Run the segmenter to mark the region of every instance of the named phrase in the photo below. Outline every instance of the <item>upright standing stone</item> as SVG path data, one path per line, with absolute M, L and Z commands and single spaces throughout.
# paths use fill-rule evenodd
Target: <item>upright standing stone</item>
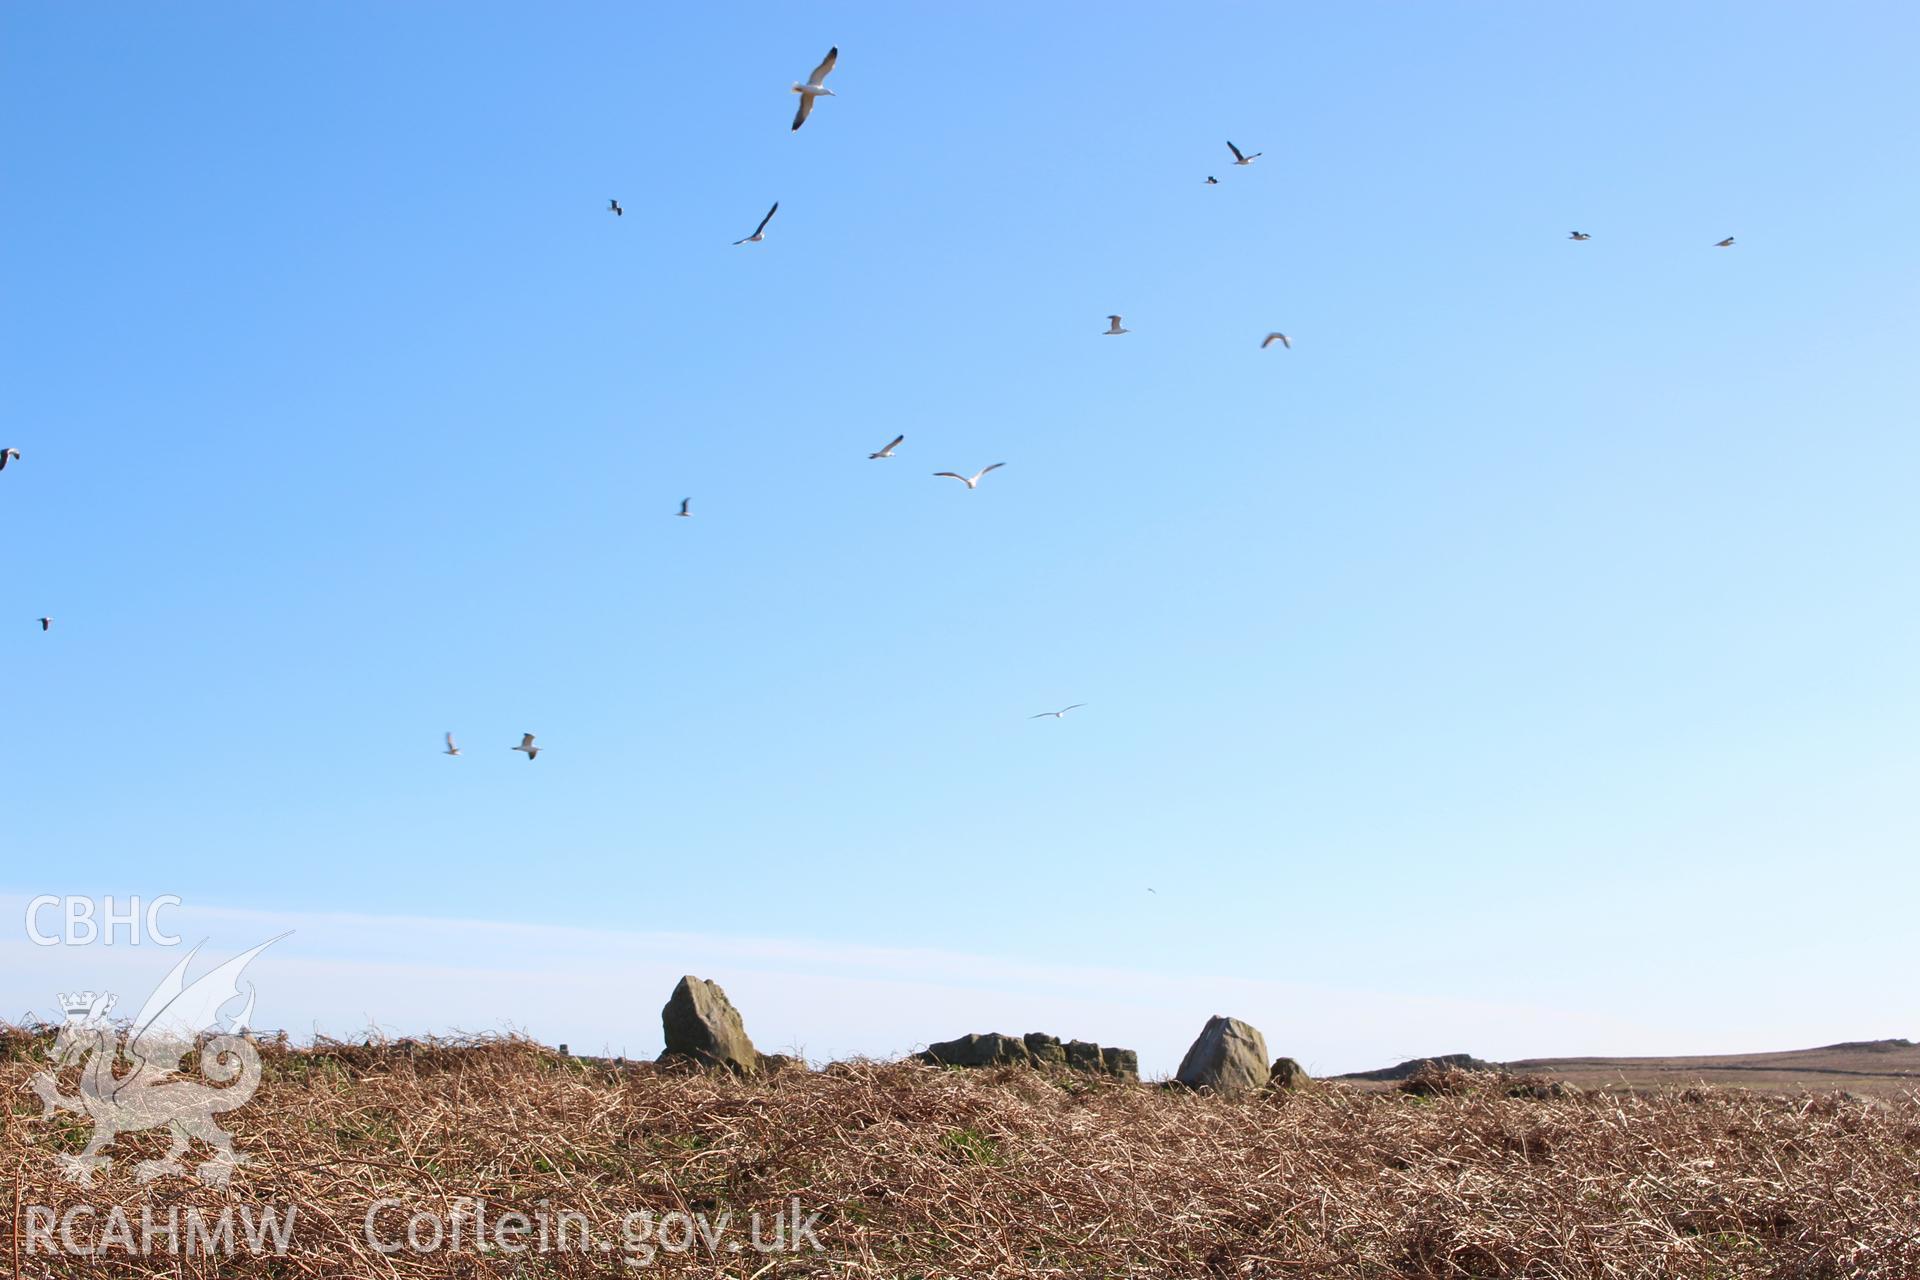
M 1218 1094 L 1235 1095 L 1251 1092 L 1265 1085 L 1270 1075 L 1265 1040 L 1259 1030 L 1237 1019 L 1214 1015 L 1185 1055 L 1176 1075 L 1177 1082 L 1193 1089 L 1206 1088 Z
M 659 1060 L 687 1059 L 708 1067 L 723 1067 L 745 1076 L 759 1073 L 761 1057 L 746 1034 L 742 1018 L 717 983 L 689 975 L 682 978 L 661 1012 L 666 1046 Z

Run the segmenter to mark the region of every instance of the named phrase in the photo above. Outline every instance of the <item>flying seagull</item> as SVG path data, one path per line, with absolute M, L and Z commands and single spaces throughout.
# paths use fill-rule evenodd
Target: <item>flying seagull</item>
M 1715 247 L 1732 247 L 1735 242 L 1734 236 L 1730 236 L 1716 243 Z
M 1103 331 L 1103 336 L 1115 336 L 1128 333 L 1131 331 L 1121 326 L 1122 316 L 1115 314 L 1107 316 L 1110 322 L 1109 330 Z
M 1246 156 L 1229 140 L 1227 144 L 1234 157 L 1234 163 L 1239 166 L 1249 165 L 1263 154 L 1258 152 Z
M 44 616 L 37 619 L 42 628 L 43 632 L 49 631 L 52 619 L 50 616 Z
M 1209 175 L 1205 180 L 1204 185 L 1218 185 L 1218 181 L 1217 177 Z
M 869 460 L 893 458 L 895 449 L 904 441 L 904 433 L 897 436 L 878 451 L 868 454 Z
M 1574 241 L 1586 241 L 1592 238 L 1590 234 L 1577 231 L 1571 231 L 1569 238 Z
M 831 48 L 822 62 L 813 70 L 805 84 L 796 82 L 793 86 L 793 92 L 801 95 L 801 100 L 792 125 L 792 131 L 798 131 L 808 118 L 817 96 L 835 96 L 834 91 L 824 88 L 824 80 L 833 69 L 837 58 L 837 46 Z
M 1089 704 L 1073 704 L 1059 710 L 1040 713 L 1031 716 L 1027 718 L 1050 718 L 1061 719 L 1070 711 Z
M 10 461 L 17 461 L 21 456 L 18 449 L 9 447 L 4 449 L 0 449 L 0 471 L 3 471 Z
M 751 235 L 733 242 L 736 246 L 742 244 L 752 242 L 758 243 L 764 240 L 764 232 L 767 225 L 778 209 L 780 203 L 776 201 Z
M 609 204 L 609 210 L 619 216 L 624 216 L 624 210 L 617 199 L 610 199 Z
M 1291 343 L 1289 336 L 1278 331 L 1267 334 L 1260 345 L 1262 351 L 1276 341 L 1280 342 L 1285 348 L 1290 349 Z
M 690 518 L 690 498 L 684 498 L 676 515 L 680 517 Z
M 460 756 L 461 752 L 455 743 L 453 736 L 450 731 L 445 734 L 446 747 L 443 753 L 449 756 Z
M 535 735 L 531 733 L 525 733 L 520 744 L 511 749 L 525 753 L 530 762 L 536 758 L 542 748 L 534 746 Z
M 970 490 L 974 490 L 981 479 L 985 474 L 1006 465 L 1002 462 L 985 467 L 971 477 L 952 472 L 946 472 L 932 473 L 937 477 L 953 478 L 962 482 Z

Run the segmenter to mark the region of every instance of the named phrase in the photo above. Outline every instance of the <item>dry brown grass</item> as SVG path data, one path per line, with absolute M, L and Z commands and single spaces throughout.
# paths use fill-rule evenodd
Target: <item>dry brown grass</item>
M 932 1277 L 1883 1277 L 1920 1277 L 1920 1097 L 1885 1104 L 1832 1094 L 1777 1099 L 1733 1090 L 1532 1096 L 1511 1078 L 1466 1076 L 1427 1096 L 1326 1086 L 1283 1098 L 1230 1101 L 1149 1086 L 1006 1070 L 967 1073 L 903 1063 L 851 1063 L 763 1080 L 580 1064 L 523 1041 L 268 1048 L 268 1077 L 250 1106 L 225 1118 L 250 1157 L 227 1193 L 176 1178 L 137 1186 L 131 1164 L 161 1147 L 151 1135 L 121 1140 L 116 1167 L 88 1189 L 64 1181 L 56 1157 L 84 1141 L 84 1121 L 42 1122 L 38 1099 L 22 1091 L 42 1044 L 29 1032 L 0 1029 L 0 1170 L 15 1229 L 0 1239 L 0 1260 L 28 1276 L 530 1277 L 623 1275 L 620 1253 L 376 1253 L 361 1221 L 381 1197 L 446 1214 L 463 1195 L 485 1199 L 495 1212 L 576 1209 L 609 1241 L 631 1210 L 772 1215 L 795 1196 L 818 1220 L 823 1253 L 657 1254 L 646 1270 L 668 1275 Z M 284 1258 L 74 1257 L 19 1254 L 26 1206 L 128 1208 L 229 1203 L 295 1206 L 293 1243 Z

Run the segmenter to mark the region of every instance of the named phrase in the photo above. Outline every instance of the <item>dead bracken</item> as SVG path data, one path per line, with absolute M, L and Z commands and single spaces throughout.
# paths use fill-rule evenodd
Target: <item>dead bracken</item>
M 931 1277 L 1887 1277 L 1920 1276 L 1920 1094 L 1885 1102 L 1831 1093 L 1781 1097 L 1717 1088 L 1634 1093 L 1516 1088 L 1517 1077 L 1461 1071 L 1433 1094 L 1343 1085 L 1232 1098 L 1072 1072 L 1017 1067 L 954 1071 L 908 1062 L 850 1062 L 761 1076 L 569 1058 L 520 1038 L 262 1046 L 266 1078 L 250 1104 L 228 1117 L 249 1159 L 225 1193 L 178 1178 L 139 1187 L 129 1171 L 165 1143 L 152 1133 L 124 1138 L 115 1165 L 91 1190 L 64 1181 L 57 1157 L 84 1139 L 84 1130 L 43 1124 L 23 1082 L 44 1063 L 46 1030 L 0 1027 L 0 1093 L 9 1099 L 0 1157 L 19 1250 L 21 1205 L 62 1213 L 77 1205 L 294 1206 L 298 1218 L 286 1256 L 170 1257 L 19 1256 L 16 1274 L 68 1278 L 181 1276 L 598 1276 L 620 1273 L 605 1255 L 375 1252 L 360 1225 L 380 1201 L 445 1213 L 468 1197 L 504 1212 L 575 1211 L 610 1238 L 631 1211 L 773 1216 L 798 1197 L 825 1249 L 739 1259 L 662 1251 L 646 1267 L 660 1275 Z

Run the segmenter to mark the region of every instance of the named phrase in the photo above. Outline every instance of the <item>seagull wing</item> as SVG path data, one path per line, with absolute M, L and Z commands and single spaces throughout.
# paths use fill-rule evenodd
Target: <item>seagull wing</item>
M 1078 709 L 1089 704 L 1071 704 L 1071 705 L 1062 709 L 1061 714 L 1074 709 Z
M 454 739 L 452 734 L 449 732 L 445 734 L 446 747 L 450 750 L 456 749 Z
M 975 477 L 975 480 L 994 470 L 1005 466 L 1005 462 L 999 462 L 983 468 Z
M 533 744 L 536 736 L 530 733 L 525 733 L 521 743 L 517 749 L 525 751 L 532 749 Z
M 765 216 L 758 225 L 755 232 L 753 233 L 756 237 L 763 233 L 766 227 L 776 212 L 780 203 L 776 201 Z
M 889 453 L 903 443 L 904 439 L 904 434 L 900 434 L 886 444 L 880 452 L 883 454 Z
M 943 477 L 956 479 L 964 484 L 969 483 L 968 478 L 957 473 L 945 471 L 932 474 L 936 477 Z
M 808 85 L 822 85 L 826 77 L 834 68 L 837 58 L 837 46 L 833 46 L 819 65 L 811 73 L 808 80 Z
M 804 123 L 810 114 L 814 100 L 813 95 L 801 93 L 800 100 L 790 131 L 797 131 Z
M 1227 144 L 1236 161 L 1241 161 L 1245 158 L 1238 148 L 1229 140 Z
M 680 509 L 679 514 L 684 515 L 689 514 L 690 498 L 685 498 L 680 505 Z

